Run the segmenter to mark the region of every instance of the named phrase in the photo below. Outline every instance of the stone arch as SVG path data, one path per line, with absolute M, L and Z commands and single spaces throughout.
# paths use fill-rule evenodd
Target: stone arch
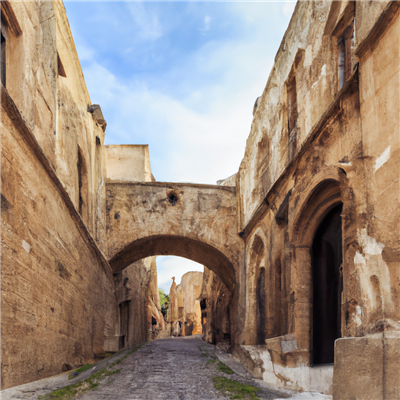
M 131 264 L 141 259 L 151 256 L 171 255 L 183 257 L 194 261 L 206 266 L 216 274 L 233 294 L 236 284 L 235 270 L 230 260 L 220 251 L 214 247 L 204 242 L 181 236 L 165 235 L 158 235 L 156 236 L 150 236 L 136 240 L 125 247 L 111 258 L 109 262 L 114 273 L 119 272 Z
M 342 202 L 341 193 L 341 184 L 337 179 L 328 178 L 315 185 L 303 203 L 294 219 L 291 235 L 291 240 L 295 247 L 302 246 L 311 246 L 316 229 L 323 218 L 334 206 Z
M 342 195 L 345 175 L 338 171 L 333 170 L 331 174 L 327 174 L 323 177 L 319 176 L 314 179 L 309 189 L 304 195 L 303 200 L 293 220 L 292 229 L 290 233 L 293 254 L 292 261 L 292 288 L 295 300 L 294 309 L 294 332 L 300 348 L 312 351 L 313 302 L 313 269 L 312 248 L 315 236 L 325 218 L 334 208 L 343 204 Z
M 249 247 L 247 264 L 248 266 L 247 278 L 246 315 L 247 344 L 265 344 L 265 339 L 267 303 L 266 288 L 268 286 L 266 281 L 267 275 L 265 260 L 266 252 L 266 239 L 263 231 L 258 227 L 252 239 Z

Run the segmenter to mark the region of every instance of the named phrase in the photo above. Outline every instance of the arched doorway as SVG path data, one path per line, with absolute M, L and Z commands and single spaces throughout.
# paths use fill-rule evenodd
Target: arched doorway
M 342 222 L 341 218 L 342 204 L 333 207 L 323 219 L 316 230 L 311 249 L 312 263 L 313 297 L 312 365 L 330 364 L 334 362 L 334 343 L 337 338 L 341 337 L 341 302 L 342 280 L 341 276 L 342 256 Z

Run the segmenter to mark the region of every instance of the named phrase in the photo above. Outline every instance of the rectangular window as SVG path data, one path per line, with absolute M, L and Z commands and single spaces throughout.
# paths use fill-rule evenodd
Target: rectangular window
M 346 81 L 351 75 L 352 69 L 352 43 L 354 31 L 354 20 L 343 32 L 338 38 L 339 72 L 339 89 L 341 89 Z

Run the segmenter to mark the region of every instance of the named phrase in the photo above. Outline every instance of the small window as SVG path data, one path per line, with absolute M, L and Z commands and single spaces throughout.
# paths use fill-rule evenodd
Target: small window
M 346 81 L 351 75 L 352 67 L 352 43 L 354 31 L 354 21 L 343 31 L 343 34 L 338 37 L 338 52 L 339 60 L 338 58 L 339 66 L 339 89 L 341 89 Z
M 67 76 L 62 62 L 60 57 L 57 51 L 57 59 L 58 75 L 64 77 L 66 77 Z

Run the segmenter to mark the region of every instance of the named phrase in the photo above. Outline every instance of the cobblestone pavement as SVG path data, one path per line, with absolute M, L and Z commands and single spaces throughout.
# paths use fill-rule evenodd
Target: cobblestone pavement
M 252 379 L 250 374 L 231 355 L 212 345 L 208 344 L 199 338 L 192 337 L 162 339 L 150 342 L 115 366 L 113 370 L 121 369 L 120 373 L 112 375 L 100 382 L 97 388 L 79 397 L 79 399 L 90 400 L 207 400 L 229 399 L 214 388 L 212 378 L 218 375 L 255 386 L 260 389 L 257 393 L 258 399 L 318 400 L 331 400 L 331 397 L 317 393 L 296 393 L 274 387 L 260 380 Z M 5 400 L 21 399 L 26 400 L 37 400 L 39 396 L 48 394 L 53 391 L 86 379 L 101 369 L 106 369 L 111 365 L 128 354 L 128 350 L 118 353 L 98 363 L 91 369 L 81 373 L 76 380 L 68 380 L 69 373 L 63 374 L 0 391 L 0 399 Z M 218 371 L 218 365 L 217 358 L 236 373 L 231 375 Z
M 135 399 L 146 400 L 166 399 L 171 400 L 204 400 L 225 399 L 230 397 L 224 396 L 215 388 L 211 377 L 219 375 L 249 383 L 249 379 L 238 375 L 227 375 L 217 370 L 216 363 L 207 362 L 213 354 L 215 347 L 207 344 L 198 338 L 188 337 L 190 338 L 177 338 L 152 341 L 120 364 L 121 372 L 110 377 L 110 381 L 103 383 L 96 389 L 83 395 L 80 399 L 89 400 L 131 400 Z M 263 388 L 258 395 L 260 399 L 274 399 L 282 397 L 282 392 L 276 392 Z

